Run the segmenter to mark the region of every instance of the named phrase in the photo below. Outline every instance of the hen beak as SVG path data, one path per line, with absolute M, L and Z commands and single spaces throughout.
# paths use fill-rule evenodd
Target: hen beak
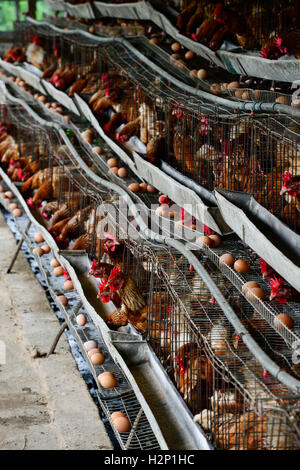
M 271 301 L 277 296 L 275 294 L 270 294 L 269 300 Z
M 287 192 L 289 190 L 285 187 L 283 187 L 280 192 L 280 196 L 281 196 Z

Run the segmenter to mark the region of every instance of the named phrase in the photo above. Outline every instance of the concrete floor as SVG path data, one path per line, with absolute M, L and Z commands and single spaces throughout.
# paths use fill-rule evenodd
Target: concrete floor
M 0 450 L 43 449 L 53 450 L 60 449 L 112 449 L 112 445 L 95 405 L 71 355 L 65 335 L 60 338 L 55 354 L 46 359 L 44 355 L 48 349 L 59 327 L 58 321 L 50 307 L 44 292 L 31 270 L 24 256 L 20 253 L 11 274 L 7 275 L 6 270 L 16 245 L 14 238 L 0 213 Z M 6 351 L 6 364 L 1 354 L 1 348 L 4 344 Z

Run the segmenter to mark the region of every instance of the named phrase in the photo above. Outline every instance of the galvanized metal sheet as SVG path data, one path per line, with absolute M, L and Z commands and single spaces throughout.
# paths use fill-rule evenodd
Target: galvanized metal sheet
M 296 289 L 300 292 L 300 268 L 294 264 L 292 260 L 288 258 L 273 244 L 270 241 L 248 218 L 244 211 L 226 199 L 223 195 L 216 191 L 215 194 L 221 213 L 225 220 L 238 236 L 269 264 L 285 279 Z

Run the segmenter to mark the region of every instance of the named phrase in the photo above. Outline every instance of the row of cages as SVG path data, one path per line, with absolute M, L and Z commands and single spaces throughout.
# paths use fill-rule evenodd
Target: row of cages
M 21 191 L 36 215 L 39 209 L 47 227 L 61 248 L 86 251 L 93 262 L 90 273 L 99 280 L 99 302 L 112 302 L 115 309 L 105 320 L 112 331 L 130 325 L 132 329 L 145 337 L 199 425 L 216 448 L 233 450 L 300 449 L 300 427 L 299 396 L 265 370 L 234 329 L 219 305 L 213 299 L 209 288 L 182 253 L 172 248 L 153 243 L 146 239 L 132 217 L 120 210 L 120 196 L 114 191 L 103 188 L 85 172 L 56 129 L 29 120 L 25 110 L 20 106 L 2 106 L 0 146 L 1 165 L 11 177 L 20 167 L 29 176 L 21 186 Z M 203 265 L 239 318 L 263 350 L 284 370 L 296 378 L 300 376 L 299 366 L 293 361 L 293 350 L 289 349 L 281 336 L 239 292 L 228 278 L 217 269 L 204 251 L 197 254 Z M 93 170 L 93 163 L 81 147 L 80 158 Z M 69 138 L 76 147 L 76 137 Z M 17 163 L 13 169 L 11 158 Z
M 53 30 L 20 24 L 16 35 L 21 44 L 32 44 L 32 40 L 38 41 L 38 47 L 46 51 L 43 61 L 39 66 L 42 70 L 42 78 L 49 80 L 57 88 L 66 92 L 72 97 L 77 93 L 86 101 L 106 133 L 122 147 L 129 141 L 154 164 L 165 161 L 195 182 L 210 191 L 220 188 L 253 194 L 258 202 L 298 233 L 300 229 L 298 180 L 300 171 L 299 120 L 286 116 L 262 115 L 233 112 L 225 108 L 206 103 L 169 82 L 148 67 L 121 43 L 96 44 L 90 39 L 83 40 L 77 34 L 57 37 Z M 36 65 L 34 57 L 26 59 Z
M 169 18 L 181 33 L 197 42 L 199 42 L 213 50 L 218 50 L 222 45 L 224 41 L 230 42 L 233 46 L 239 46 L 245 49 L 266 51 L 264 57 L 277 59 L 285 53 L 285 47 L 288 54 L 295 53 L 289 38 L 299 31 L 300 20 L 298 0 L 284 0 L 280 1 L 252 0 L 246 3 L 239 0 L 223 0 L 222 2 L 215 0 L 208 2 L 204 0 L 194 0 L 182 2 L 166 1 L 162 7 L 157 1 L 156 6 L 161 13 Z M 80 9 L 69 11 L 68 18 L 79 20 L 84 23 L 88 22 L 86 17 L 99 19 L 100 13 L 96 1 L 94 7 L 90 9 L 90 15 L 86 14 L 86 9 L 82 9 L 82 17 L 80 18 Z M 124 22 L 122 16 L 124 9 L 117 10 L 116 4 L 129 3 L 139 3 L 132 1 L 109 1 L 105 11 L 111 11 L 112 15 Z M 102 23 L 114 26 L 118 23 L 110 18 L 100 17 Z M 65 3 L 78 6 L 85 3 L 94 4 L 90 1 L 75 1 Z M 283 37 L 283 43 L 279 44 L 274 41 L 279 37 Z M 297 57 L 298 51 L 296 46 L 295 56 Z M 143 16 L 140 12 L 139 18 L 142 20 Z M 112 9 L 108 10 L 111 3 Z M 144 25 L 141 20 L 139 24 Z

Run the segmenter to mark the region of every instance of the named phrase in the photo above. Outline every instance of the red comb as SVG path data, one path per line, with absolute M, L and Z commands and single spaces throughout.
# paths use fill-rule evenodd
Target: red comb
M 103 293 L 107 285 L 107 280 L 103 279 L 102 278 L 99 282 L 98 287 L 100 295 L 101 294 Z
M 39 39 L 39 35 L 35 35 L 32 40 L 32 41 L 35 45 Z
M 20 168 L 16 171 L 16 175 L 19 180 L 22 180 L 23 174 L 23 173 L 21 168 Z
M 220 16 L 218 15 L 222 12 L 223 6 L 223 4 L 222 3 L 218 3 L 216 6 L 214 13 L 215 16 Z
M 274 40 L 274 45 L 278 48 L 280 49 L 282 45 L 282 38 L 280 37 L 275 37 Z
M 283 176 L 282 177 L 285 184 L 291 180 L 292 176 L 290 172 L 285 172 Z
M 278 278 L 274 277 L 274 278 L 270 280 L 270 284 L 271 290 L 272 292 L 277 290 L 280 286 L 284 285 L 285 282 L 284 281 L 282 278 Z
M 90 271 L 94 270 L 97 264 L 97 260 L 95 259 L 94 259 L 91 266 Z
M 111 271 L 109 276 L 108 281 L 112 281 L 121 271 L 121 268 L 119 267 L 114 267 Z

